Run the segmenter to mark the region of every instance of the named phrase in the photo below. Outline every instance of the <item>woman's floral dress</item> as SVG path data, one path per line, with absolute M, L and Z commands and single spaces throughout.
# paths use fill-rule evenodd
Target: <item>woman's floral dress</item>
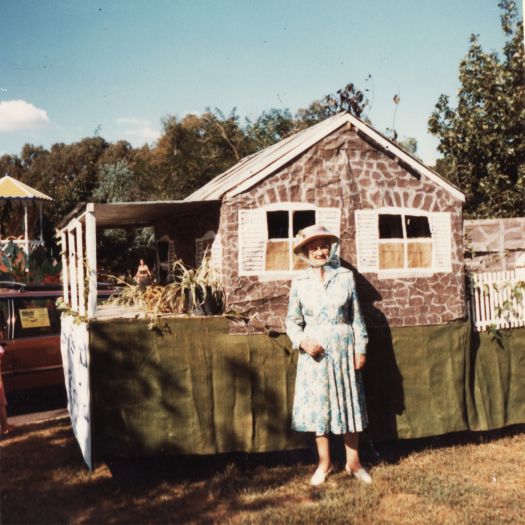
M 305 338 L 315 340 L 323 346 L 325 352 L 315 359 L 301 349 L 298 362 L 292 418 L 292 428 L 297 431 L 314 432 L 318 435 L 363 431 L 367 424 L 367 418 L 363 385 L 360 372 L 354 369 L 354 353 L 365 354 L 368 337 L 358 302 L 353 273 L 341 267 L 333 268 L 327 264 L 324 284 L 309 268 L 292 282 L 286 326 L 287 333 L 295 350 Z

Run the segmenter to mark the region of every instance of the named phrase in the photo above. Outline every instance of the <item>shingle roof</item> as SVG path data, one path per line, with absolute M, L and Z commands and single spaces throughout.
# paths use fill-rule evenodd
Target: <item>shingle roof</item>
M 234 196 L 247 190 L 274 173 L 324 138 L 348 123 L 404 162 L 421 175 L 426 177 L 449 193 L 458 200 L 465 201 L 464 195 L 459 189 L 370 126 L 358 118 L 346 112 L 342 112 L 281 141 L 241 160 L 231 168 L 219 175 L 187 197 L 185 201 L 211 200 L 222 199 L 225 195 Z

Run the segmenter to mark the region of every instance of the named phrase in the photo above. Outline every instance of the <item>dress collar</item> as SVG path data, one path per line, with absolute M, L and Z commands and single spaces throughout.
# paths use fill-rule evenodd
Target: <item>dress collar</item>
M 333 268 L 330 264 L 324 265 L 324 270 L 325 274 L 324 281 L 322 284 L 326 287 L 333 278 L 339 272 L 339 268 Z M 310 266 L 307 270 L 310 278 L 320 282 L 315 273 L 315 270 Z

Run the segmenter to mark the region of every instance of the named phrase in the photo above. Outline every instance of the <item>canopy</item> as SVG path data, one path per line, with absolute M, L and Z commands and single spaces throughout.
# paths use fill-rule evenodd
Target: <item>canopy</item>
M 0 199 L 21 200 L 28 200 L 51 201 L 54 199 L 37 190 L 7 175 L 6 175 L 0 179 Z

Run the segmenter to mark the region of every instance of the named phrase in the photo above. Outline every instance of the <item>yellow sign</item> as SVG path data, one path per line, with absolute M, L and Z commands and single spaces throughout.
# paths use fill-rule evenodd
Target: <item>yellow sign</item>
M 42 308 L 20 309 L 19 311 L 22 328 L 31 328 L 50 327 L 50 321 L 48 312 L 48 308 Z

